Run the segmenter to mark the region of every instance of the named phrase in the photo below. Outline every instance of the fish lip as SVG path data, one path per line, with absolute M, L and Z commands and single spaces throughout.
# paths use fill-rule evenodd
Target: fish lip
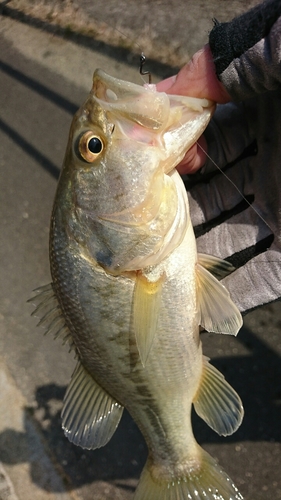
M 168 95 L 163 92 L 158 92 L 155 88 L 147 87 L 117 79 L 108 75 L 100 69 L 96 69 L 93 78 L 93 86 L 91 92 L 92 96 L 100 105 L 104 109 L 117 117 L 126 118 L 130 117 L 130 121 L 138 124 L 152 131 L 159 131 L 164 130 L 169 118 L 170 108 L 170 101 Z
M 173 173 L 177 170 L 177 167 L 173 166 L 172 168 L 164 172 L 165 174 L 166 175 L 170 177 L 174 174 Z

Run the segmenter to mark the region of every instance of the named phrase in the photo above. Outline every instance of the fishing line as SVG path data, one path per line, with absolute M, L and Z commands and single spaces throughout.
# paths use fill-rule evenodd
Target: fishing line
M 210 156 L 201 145 L 197 142 L 196 141 L 197 146 L 202 150 L 207 157 L 214 165 L 220 172 L 232 185 L 240 195 L 242 198 L 248 205 L 258 216 L 266 225 L 270 230 L 274 235 L 274 231 L 268 223 L 264 218 L 258 211 L 248 200 L 236 185 L 227 175 L 219 166 Z
M 147 75 L 149 80 L 148 83 L 151 84 L 152 82 L 152 75 L 150 71 L 148 70 L 144 71 L 143 68 L 146 62 L 146 57 L 141 47 L 138 42 L 134 41 L 133 44 L 140 49 L 139 64 L 139 72 L 141 76 L 143 76 Z M 118 28 L 115 27 L 114 30 L 121 34 L 124 37 L 129 40 L 130 40 L 129 36 L 127 35 Z M 147 83 L 143 77 L 142 80 L 145 84 Z

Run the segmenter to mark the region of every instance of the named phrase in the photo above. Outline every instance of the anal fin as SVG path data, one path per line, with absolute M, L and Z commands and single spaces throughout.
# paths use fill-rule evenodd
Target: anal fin
M 145 366 L 156 332 L 160 306 L 161 302 L 162 288 L 164 277 L 162 274 L 157 281 L 149 281 L 140 271 L 137 275 L 134 293 L 133 312 L 133 324 L 136 341 L 142 364 Z
M 123 412 L 123 407 L 114 400 L 104 389 L 99 386 L 79 361 L 73 374 L 64 399 L 64 404 L 62 412 L 62 425 L 65 434 L 69 441 L 86 449 L 94 449 L 102 447 L 110 440 L 118 425 Z
M 242 421 L 244 413 L 242 402 L 240 398 L 236 392 L 225 379 L 223 375 L 213 366 L 209 362 L 208 358 L 203 355 L 203 369 L 201 383 L 193 402 L 197 414 L 215 431 L 220 435 L 227 436 L 235 432 L 240 425 Z

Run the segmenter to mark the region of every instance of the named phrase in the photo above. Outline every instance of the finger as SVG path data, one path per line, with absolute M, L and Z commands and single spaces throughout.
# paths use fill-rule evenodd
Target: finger
M 200 172 L 197 176 L 197 184 L 188 191 L 190 206 L 190 210 L 193 226 L 198 226 L 217 219 L 223 214 L 228 212 L 232 215 L 231 211 L 243 201 L 243 197 L 249 197 L 253 196 L 252 177 L 248 163 L 250 159 L 246 158 L 235 165 L 225 169 L 224 173 L 220 173 L 219 169 L 207 183 L 203 173 L 202 177 L 202 181 L 198 180 L 201 176 Z
M 181 175 L 190 174 L 194 173 L 200 169 L 205 163 L 206 159 L 207 144 L 204 136 L 202 136 L 198 139 L 197 143 L 192 146 L 187 152 L 185 156 L 182 160 L 177 167 L 177 169 Z
M 176 75 L 175 75 L 163 80 L 156 84 L 156 88 L 158 92 L 164 92 L 168 93 L 168 90 L 171 88 L 174 83 L 176 79 Z
M 269 228 L 249 206 L 247 209 L 211 229 L 196 240 L 198 252 L 205 253 L 228 260 L 237 270 L 222 281 L 229 292 L 232 299 L 241 312 L 246 312 L 259 306 L 277 299 L 281 296 L 281 257 L 280 244 Z
M 250 260 L 247 264 L 240 268 L 222 281 L 228 290 L 232 299 L 242 313 L 248 312 L 263 304 L 266 304 L 281 298 L 281 255 L 280 250 L 273 244 L 270 249 L 262 253 Z
M 216 219 L 213 226 L 206 226 L 198 232 L 199 226 L 194 228 L 195 232 L 198 252 L 210 254 L 230 261 L 236 268 L 245 265 L 247 262 L 258 254 L 263 252 L 271 245 L 273 237 L 272 231 L 266 223 L 260 218 L 259 214 L 254 211 L 252 206 L 245 208 L 245 205 L 240 204 L 235 209 L 241 211 L 229 217 L 218 225 Z
M 246 105 L 243 103 L 228 103 L 224 105 L 218 105 L 210 122 L 204 133 L 208 146 L 208 154 L 210 158 L 207 163 L 205 171 L 212 171 L 216 169 L 216 164 L 223 168 L 228 164 L 236 161 L 256 139 L 253 126 L 249 125 L 255 122 L 254 109 L 256 101 L 252 100 L 251 104 Z
M 169 81 L 162 84 L 157 84 L 157 88 L 170 94 L 183 95 L 209 99 L 219 103 L 224 103 L 232 100 L 224 87 L 217 78 L 212 54 L 209 45 L 205 45 L 202 49 L 195 53 L 190 62 L 182 68 L 176 77 L 172 77 Z

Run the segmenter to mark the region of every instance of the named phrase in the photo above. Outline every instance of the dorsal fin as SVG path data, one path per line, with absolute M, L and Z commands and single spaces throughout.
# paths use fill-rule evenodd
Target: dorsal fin
M 62 338 L 64 345 L 67 341 L 70 346 L 70 350 L 74 348 L 71 334 L 67 326 L 62 312 L 57 299 L 55 295 L 52 282 L 50 284 L 40 287 L 34 290 L 35 295 L 27 301 L 37 306 L 31 315 L 40 319 L 37 325 L 45 328 L 45 334 L 53 334 L 55 339 L 58 338 Z
M 219 280 L 220 280 L 232 273 L 236 269 L 233 265 L 227 261 L 217 257 L 210 255 L 198 253 L 198 263 L 210 272 L 214 276 Z

